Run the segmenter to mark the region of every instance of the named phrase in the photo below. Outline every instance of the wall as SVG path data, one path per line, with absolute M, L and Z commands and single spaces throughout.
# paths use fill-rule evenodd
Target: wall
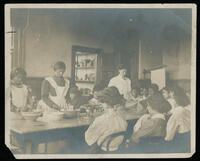
M 164 30 L 163 41 L 164 45 L 163 46 L 163 64 L 167 65 L 167 71 L 169 74 L 169 79 L 177 80 L 184 79 L 190 79 L 191 77 L 190 73 L 191 71 L 191 35 L 187 33 L 179 27 L 170 25 L 171 26 L 167 26 Z
M 52 66 L 56 61 L 61 60 L 65 62 L 67 66 L 66 76 L 71 76 L 71 53 L 72 53 L 71 49 L 72 45 L 81 45 L 96 48 L 100 48 L 107 52 L 112 52 L 112 45 L 109 40 L 104 37 L 98 38 L 98 39 L 94 36 L 89 33 L 90 31 L 87 32 L 79 30 L 81 28 L 75 27 L 78 25 L 70 23 L 70 18 L 67 23 L 68 17 L 62 16 L 62 17 L 58 14 L 39 13 L 31 11 L 30 13 L 29 22 L 30 22 L 24 34 L 25 44 L 24 48 L 25 56 L 24 63 L 25 61 L 24 67 L 26 70 L 29 77 L 44 77 L 48 75 L 52 74 Z M 16 28 L 24 28 L 19 24 Z
M 186 79 L 190 78 L 190 60 L 191 56 L 190 51 L 190 29 L 191 11 L 175 11 L 168 10 L 147 10 L 139 12 L 135 10 L 135 13 L 129 14 L 133 11 L 123 15 L 123 11 L 115 15 L 113 10 L 108 16 L 105 11 L 103 16 L 98 17 L 100 12 L 91 16 L 91 11 L 78 13 L 80 11 L 69 11 L 57 10 L 52 13 L 52 10 L 31 10 L 30 13 L 29 25 L 24 35 L 24 52 L 25 64 L 21 63 L 28 72 L 28 76 L 37 77 L 42 77 L 51 74 L 51 65 L 58 60 L 62 60 L 66 62 L 67 66 L 66 76 L 71 76 L 71 45 L 81 45 L 91 47 L 102 48 L 107 53 L 114 53 L 114 64 L 115 68 L 120 62 L 124 55 L 130 63 L 130 77 L 132 80 L 143 79 L 143 69 L 148 69 L 163 64 L 168 65 L 167 70 L 170 74 L 170 79 Z M 23 29 L 26 25 L 27 16 L 23 16 L 27 13 L 24 9 L 22 13 L 15 13 L 15 21 L 12 22 L 17 29 Z M 130 16 L 133 21 L 128 21 Z M 179 13 L 180 18 L 175 14 Z

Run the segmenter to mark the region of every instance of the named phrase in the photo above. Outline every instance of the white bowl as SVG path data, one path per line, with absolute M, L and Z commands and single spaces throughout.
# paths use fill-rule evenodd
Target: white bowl
M 36 121 L 38 117 L 40 117 L 42 114 L 42 112 L 38 112 L 40 111 L 36 112 L 21 112 L 21 114 L 24 118 L 25 120 L 32 121 Z

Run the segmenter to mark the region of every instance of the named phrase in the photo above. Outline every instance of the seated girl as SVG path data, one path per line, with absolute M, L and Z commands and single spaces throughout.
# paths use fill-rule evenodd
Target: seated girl
M 128 97 L 127 101 L 130 102 L 137 102 L 139 98 L 139 89 L 137 87 L 133 87 L 133 88 Z
M 97 96 L 100 91 L 104 90 L 105 86 L 102 85 L 102 84 L 98 84 L 94 86 L 93 91 L 93 97 L 90 101 L 89 99 L 89 105 L 94 106 L 101 106 L 100 102 L 97 100 Z
M 139 93 L 140 91 L 140 99 L 138 100 L 144 100 L 148 97 L 149 93 L 148 92 L 148 88 L 146 87 L 141 87 Z
M 157 94 L 154 95 L 150 96 L 147 100 L 147 104 L 148 104 L 147 108 L 148 110 L 148 114 L 144 114 L 136 123 L 134 127 L 133 133 L 130 139 L 131 140 L 127 140 L 127 146 L 136 144 L 137 142 L 138 144 L 141 138 L 154 137 L 160 137 L 165 135 L 166 127 L 166 122 L 165 117 L 163 113 L 167 112 L 171 109 L 170 105 L 161 95 Z
M 172 114 L 173 109 L 174 111 L 175 105 L 175 100 L 173 98 L 173 93 L 172 88 L 168 87 L 166 87 L 162 89 L 162 94 L 165 99 L 169 102 L 172 108 L 169 112 L 169 114 Z
M 174 110 L 173 108 L 172 114 L 169 119 L 167 123 L 167 127 L 165 140 L 168 141 L 174 140 L 173 139 L 176 133 L 183 134 L 188 133 L 190 130 L 190 121 L 191 117 L 190 110 L 190 102 L 187 96 L 181 88 L 177 86 L 178 87 L 173 87 L 173 98 L 175 101 Z
M 109 87 L 105 89 L 97 96 L 97 98 L 101 103 L 104 109 L 104 111 L 103 115 L 97 117 L 94 121 L 89 127 L 85 133 L 85 139 L 86 143 L 90 146 L 92 146 L 92 151 L 93 153 L 97 153 L 101 151 L 106 151 L 107 143 L 107 137 L 115 133 L 126 131 L 127 127 L 127 122 L 121 116 L 117 111 L 118 110 L 114 109 L 115 105 L 121 104 L 123 102 L 123 98 L 116 87 Z M 114 151 L 118 149 L 119 145 L 123 142 L 124 136 L 118 136 L 112 140 L 109 145 L 108 148 L 109 151 Z M 99 149 L 99 147 L 102 143 L 101 149 Z
M 15 112 L 26 111 L 31 110 L 32 106 L 30 106 L 32 101 L 31 89 L 26 85 L 24 83 L 26 79 L 26 71 L 22 68 L 16 68 L 11 71 L 11 112 Z
M 70 100 L 69 102 L 71 106 L 72 104 L 73 108 L 73 109 L 77 109 L 81 107 L 80 106 L 88 103 L 88 102 L 91 98 L 91 96 L 82 96 L 80 91 L 75 87 L 71 88 L 69 92 L 70 94 Z
M 129 113 L 132 114 L 138 114 L 142 112 L 143 110 L 143 113 L 145 108 L 146 110 L 145 101 L 146 103 L 145 99 L 142 99 L 139 95 L 139 91 L 137 87 L 134 87 L 131 92 L 129 96 L 127 101 L 126 101 L 125 105 L 126 111 L 127 109 Z
M 149 90 L 149 96 L 151 96 L 158 93 L 159 92 L 159 88 L 157 84 L 151 84 L 149 87 L 148 92 Z

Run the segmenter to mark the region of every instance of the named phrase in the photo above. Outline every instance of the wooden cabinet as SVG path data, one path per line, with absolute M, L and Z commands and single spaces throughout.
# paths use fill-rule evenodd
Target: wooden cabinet
M 94 85 L 100 83 L 102 79 L 102 50 L 100 49 L 86 47 L 80 46 L 72 46 L 72 79 L 73 81 L 83 93 L 85 95 L 91 94 L 93 89 Z

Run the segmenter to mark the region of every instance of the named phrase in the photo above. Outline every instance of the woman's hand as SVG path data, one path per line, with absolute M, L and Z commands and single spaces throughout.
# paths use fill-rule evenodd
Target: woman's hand
M 52 107 L 56 110 L 60 111 L 62 108 L 59 106 L 55 104 L 53 104 Z
M 65 98 L 61 98 L 58 105 L 61 107 L 59 108 L 67 108 L 66 98 L 65 100 Z

